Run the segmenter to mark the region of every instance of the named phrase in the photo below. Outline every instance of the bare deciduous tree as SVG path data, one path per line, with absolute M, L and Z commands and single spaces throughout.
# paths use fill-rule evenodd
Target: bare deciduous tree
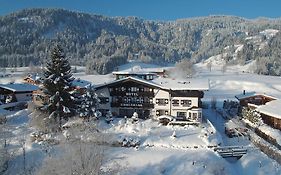
M 33 126 L 39 130 L 45 132 L 55 131 L 59 128 L 58 126 L 58 122 L 53 118 L 48 117 L 48 114 L 43 112 L 42 111 L 38 109 L 34 109 L 31 115 L 30 125 Z
M 227 64 L 225 63 L 224 62 L 221 69 L 222 73 L 225 73 L 227 70 Z
M 102 170 L 102 164 L 105 160 L 105 146 L 95 144 L 91 142 L 85 142 L 79 141 L 74 143 L 68 143 L 62 144 L 60 148 L 62 150 L 57 154 L 46 158 L 43 163 L 42 167 L 38 170 L 37 174 L 40 175 L 50 174 L 55 175 L 66 175 L 70 174 L 75 175 L 92 175 L 111 174 L 115 174 L 118 168 L 114 168 L 110 170 Z
M 212 62 L 208 62 L 206 66 L 207 66 L 207 68 L 211 73 L 212 69 Z
M 193 62 L 189 59 L 184 59 L 180 61 L 181 62 L 176 63 L 176 72 L 181 73 L 183 77 L 191 77 L 196 73 L 194 68 L 193 66 Z

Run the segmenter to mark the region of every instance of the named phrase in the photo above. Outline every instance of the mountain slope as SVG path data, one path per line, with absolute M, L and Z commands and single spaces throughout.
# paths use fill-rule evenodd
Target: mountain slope
M 245 38 L 254 36 L 267 29 L 281 30 L 281 21 L 277 19 L 273 20 L 261 19 L 251 20 L 230 16 L 214 16 L 186 19 L 169 22 L 153 21 L 149 21 L 133 17 L 109 17 L 75 12 L 59 9 L 27 9 L 0 17 L 0 66 L 28 66 L 31 62 L 36 65 L 44 63 L 49 56 L 49 51 L 54 42 L 59 42 L 64 49 L 67 56 L 72 64 L 83 65 L 87 65 L 89 72 L 93 69 L 100 73 L 106 73 L 112 71 L 114 67 L 124 63 L 129 59 L 137 59 L 146 62 L 162 64 L 173 63 L 181 59 L 187 58 L 197 62 L 225 52 L 224 48 L 236 45 L 246 45 L 248 41 Z M 272 54 L 271 48 L 276 48 L 280 37 L 278 33 L 270 38 L 265 38 L 266 43 L 263 49 L 267 49 L 266 53 Z M 244 53 L 242 50 L 240 56 L 234 64 L 243 63 L 243 60 L 258 59 L 255 57 L 243 58 Z M 248 52 L 252 55 L 256 54 L 256 50 L 250 48 Z M 233 60 L 230 56 L 228 61 Z

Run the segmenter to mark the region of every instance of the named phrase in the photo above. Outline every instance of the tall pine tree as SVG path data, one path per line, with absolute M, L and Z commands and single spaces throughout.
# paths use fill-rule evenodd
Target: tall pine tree
M 74 114 L 74 106 L 75 108 L 74 98 L 71 96 L 70 91 L 71 84 L 74 79 L 71 72 L 71 67 L 63 52 L 62 48 L 57 44 L 53 49 L 51 53 L 51 60 L 47 64 L 46 68 L 44 72 L 44 76 L 45 78 L 43 83 L 44 87 L 44 92 L 49 98 L 49 102 L 45 108 L 49 112 L 50 116 L 49 117 L 54 119 L 59 122 L 59 126 L 61 127 L 62 119 L 66 119 Z

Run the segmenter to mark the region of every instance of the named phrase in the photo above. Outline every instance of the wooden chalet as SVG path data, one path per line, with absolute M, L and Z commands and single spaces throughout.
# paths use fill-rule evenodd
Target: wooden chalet
M 256 111 L 260 113 L 262 118 L 263 122 L 274 128 L 281 130 L 281 100 L 277 99 L 279 100 L 274 100 L 269 102 L 264 105 L 262 105 L 256 108 Z
M 34 85 L 38 85 L 42 84 L 43 80 L 38 74 L 30 74 L 26 76 L 23 80 L 24 83 L 33 84 Z
M 23 102 L 30 101 L 32 98 L 32 93 L 37 90 L 38 90 L 38 86 L 33 85 L 29 84 L 17 83 L 12 83 L 8 84 L 0 84 L 0 100 L 2 104 L 5 104 L 15 102 Z
M 239 100 L 240 108 L 245 107 L 249 107 L 253 109 L 256 109 L 258 106 L 266 104 L 266 103 L 277 99 L 277 98 L 274 97 L 269 95 L 260 93 L 252 92 L 247 92 L 247 94 L 244 90 L 243 93 L 239 95 L 234 96 Z
M 261 115 L 263 122 L 274 128 L 279 129 L 281 129 L 281 100 L 269 95 L 256 93 L 255 92 L 245 93 L 245 90 L 242 94 L 235 96 L 239 101 L 240 105 L 239 113 L 243 107 L 248 107 L 255 110 L 256 111 Z

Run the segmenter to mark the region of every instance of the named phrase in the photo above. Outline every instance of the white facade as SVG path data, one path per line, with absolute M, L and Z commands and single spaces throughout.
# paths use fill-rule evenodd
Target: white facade
M 203 91 L 192 90 L 186 91 L 182 90 L 174 91 L 170 89 L 162 88 L 156 85 L 154 87 L 150 82 L 146 83 L 146 82 L 142 80 L 138 81 L 139 80 L 132 78 L 128 77 L 123 80 L 127 81 L 118 80 L 117 82 L 107 84 L 97 88 L 96 92 L 102 103 L 99 105 L 99 109 L 103 114 L 107 111 L 111 111 L 113 115 L 117 115 L 118 116 L 126 114 L 127 118 L 132 116 L 129 116 L 134 110 L 139 112 L 146 111 L 142 113 L 146 115 L 148 111 L 150 116 L 157 118 L 158 116 L 165 115 L 169 115 L 181 120 L 186 120 L 202 122 L 201 98 L 203 97 Z M 150 89 L 153 95 L 148 97 L 142 96 L 143 91 L 131 92 L 133 91 L 127 92 L 126 90 L 122 91 L 122 88 L 127 89 L 137 89 L 139 87 L 146 87 L 146 85 Z M 112 99 L 117 97 L 121 98 L 123 102 L 117 101 L 123 104 L 114 105 L 115 101 Z M 114 89 L 121 89 L 121 91 L 115 92 L 111 94 L 110 86 Z M 124 104 L 124 98 L 129 99 L 129 104 Z M 149 98 L 145 103 L 143 98 Z M 128 86 L 131 82 L 135 84 L 131 86 Z M 127 83 L 126 88 L 124 88 L 124 83 Z M 131 112 L 123 112 L 127 110 Z M 179 95 L 184 94 L 183 97 Z M 139 86 L 135 85 L 139 83 Z

